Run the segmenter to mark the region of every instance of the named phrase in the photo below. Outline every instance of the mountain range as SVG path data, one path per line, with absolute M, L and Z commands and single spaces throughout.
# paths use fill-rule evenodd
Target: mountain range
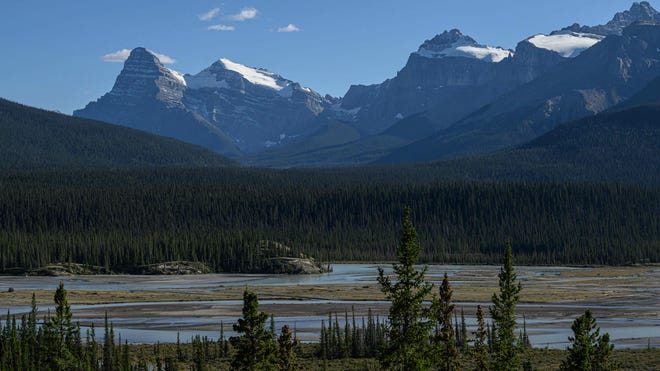
M 119 124 L 200 145 L 250 165 L 280 167 L 322 167 L 431 161 L 477 155 L 523 144 L 550 132 L 561 123 L 595 115 L 621 103 L 634 95 L 660 74 L 660 14 L 645 1 L 617 14 L 606 24 L 593 26 L 573 25 L 545 34 L 533 35 L 518 43 L 515 50 L 481 44 L 457 29 L 448 30 L 423 42 L 396 76 L 379 84 L 352 86 L 342 98 L 323 96 L 313 90 L 264 69 L 250 67 L 222 58 L 195 75 L 183 74 L 163 66 L 154 54 L 143 48 L 134 48 L 110 92 L 73 115 Z

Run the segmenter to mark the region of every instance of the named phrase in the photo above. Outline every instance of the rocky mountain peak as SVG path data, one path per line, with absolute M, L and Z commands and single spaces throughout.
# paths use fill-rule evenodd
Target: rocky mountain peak
M 459 57 L 482 60 L 488 62 L 499 62 L 508 57 L 513 55 L 512 51 L 497 47 L 487 46 L 479 44 L 471 37 L 463 34 L 457 29 L 448 30 L 423 43 L 415 54 L 427 58 L 431 59 L 449 57 Z
M 603 25 L 591 26 L 582 26 L 576 23 L 561 30 L 552 32 L 552 34 L 562 33 L 567 31 L 572 32 L 595 34 L 604 36 L 613 35 L 622 35 L 623 29 L 635 23 L 642 22 L 648 22 L 655 23 L 660 22 L 660 15 L 647 1 L 641 2 L 634 2 L 629 10 L 616 13 L 610 21 Z
M 132 50 L 112 89 L 109 93 L 110 95 L 127 99 L 155 98 L 169 105 L 181 105 L 181 99 L 186 88 L 186 82 L 182 74 L 164 66 L 156 55 L 143 47 L 138 47 Z
M 645 20 L 650 20 L 654 18 L 658 13 L 648 2 L 644 1 L 640 2 L 634 2 L 631 7 L 629 11 L 621 13 L 617 13 L 617 17 L 620 14 L 626 15 L 626 13 L 636 21 Z
M 431 39 L 426 41 L 419 47 L 419 51 L 426 50 L 432 50 L 441 51 L 452 47 L 456 43 L 461 42 L 461 44 L 470 45 L 478 43 L 474 39 L 469 36 L 462 34 L 460 30 L 456 29 L 453 29 L 448 31 L 446 30 L 442 33 L 437 35 Z
M 276 93 L 285 97 L 291 97 L 295 88 L 301 89 L 297 84 L 265 69 L 250 67 L 232 61 L 226 58 L 221 58 L 206 69 L 195 75 L 185 77 L 190 88 L 195 89 L 211 88 L 212 89 L 232 89 L 245 90 L 249 86 L 255 89 L 263 89 L 272 93 Z

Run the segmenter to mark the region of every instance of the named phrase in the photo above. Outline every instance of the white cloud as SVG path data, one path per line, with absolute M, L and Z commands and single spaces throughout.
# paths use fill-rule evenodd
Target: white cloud
M 299 32 L 300 30 L 300 28 L 293 24 L 290 24 L 284 27 L 281 27 L 277 29 L 277 32 L 284 33 L 295 32 Z
M 219 31 L 234 31 L 235 29 L 235 27 L 221 24 L 215 24 L 217 25 L 212 25 L 207 28 L 208 30 Z
M 127 49 L 123 49 L 112 53 L 107 54 L 101 57 L 102 60 L 106 62 L 123 62 L 129 57 L 131 50 Z
M 236 21 L 243 21 L 255 18 L 258 12 L 256 8 L 251 7 L 249 8 L 243 8 L 239 13 L 226 17 L 227 20 Z
M 131 50 L 129 49 L 122 49 L 115 52 L 107 54 L 101 57 L 102 60 L 106 62 L 124 62 L 130 56 Z M 149 52 L 156 56 L 162 64 L 172 64 L 176 63 L 176 60 L 164 54 L 161 54 L 150 50 Z
M 149 51 L 153 54 L 159 59 L 161 63 L 166 64 L 175 64 L 176 62 L 176 60 L 166 55 L 154 52 L 155 51 Z
M 213 8 L 207 12 L 200 15 L 198 15 L 199 20 L 204 21 L 208 21 L 214 18 L 219 14 L 220 10 L 219 8 Z

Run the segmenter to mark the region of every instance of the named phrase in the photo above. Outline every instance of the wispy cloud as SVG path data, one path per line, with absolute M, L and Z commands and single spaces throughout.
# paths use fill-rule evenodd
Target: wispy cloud
M 131 50 L 127 49 L 123 49 L 112 53 L 107 54 L 101 57 L 102 60 L 106 62 L 124 62 L 129 57 Z
M 129 58 L 131 51 L 130 49 L 122 49 L 115 52 L 107 54 L 102 56 L 101 59 L 106 62 L 124 62 Z M 164 54 L 158 53 L 150 50 L 148 51 L 157 57 L 161 63 L 166 64 L 172 64 L 176 63 L 176 60 Z
M 227 20 L 236 21 L 243 21 L 251 19 L 253 19 L 257 16 L 258 12 L 257 8 L 252 7 L 248 7 L 250 8 L 243 8 L 239 13 L 232 15 L 226 17 Z
M 212 25 L 207 28 L 208 30 L 219 31 L 234 31 L 236 27 L 227 25 L 219 24 L 215 24 L 217 25 Z
M 300 28 L 293 24 L 288 24 L 287 26 L 278 28 L 277 31 L 277 32 L 282 33 L 297 32 L 301 31 Z
M 220 12 L 220 8 L 214 8 L 205 13 L 198 15 L 199 20 L 204 21 L 209 21 L 216 17 Z
M 149 51 L 153 54 L 159 59 L 161 63 L 166 64 L 175 64 L 176 62 L 176 60 L 164 54 L 157 53 L 153 51 Z

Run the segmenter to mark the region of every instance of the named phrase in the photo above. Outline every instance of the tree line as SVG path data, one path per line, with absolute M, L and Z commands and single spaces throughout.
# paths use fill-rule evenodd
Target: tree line
M 381 184 L 328 178 L 317 173 L 282 173 L 241 169 L 208 170 L 162 170 L 87 172 L 8 172 L 0 177 L 0 272 L 16 267 L 30 269 L 53 263 L 70 262 L 103 267 L 115 271 L 130 271 L 141 265 L 180 260 L 204 262 L 217 272 L 238 271 L 257 271 L 260 267 L 258 242 L 263 240 L 276 241 L 321 260 L 346 261 L 383 261 L 396 259 L 395 230 L 401 227 L 400 222 L 389 217 L 399 213 L 403 205 L 411 205 L 419 215 L 424 215 L 418 226 L 420 240 L 427 248 L 420 255 L 421 262 L 491 264 L 498 261 L 500 242 L 509 239 L 516 241 L 516 255 L 520 264 L 608 264 L 651 263 L 660 261 L 660 226 L 657 222 L 660 199 L 660 189 L 634 186 L 539 183 L 417 183 L 395 182 Z

